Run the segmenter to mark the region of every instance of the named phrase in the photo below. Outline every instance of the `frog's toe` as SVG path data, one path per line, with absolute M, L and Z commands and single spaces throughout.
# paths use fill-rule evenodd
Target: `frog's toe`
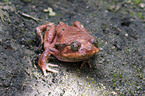
M 48 67 L 46 67 L 46 70 L 54 73 L 58 73 L 59 72 L 55 70 Z
M 49 75 L 45 72 L 47 71 L 54 72 L 52 73 L 57 73 L 59 72 L 55 70 L 48 67 L 49 66 L 53 67 L 58 67 L 58 65 L 54 65 L 49 63 L 47 64 L 48 66 L 43 67 L 42 66 L 42 70 L 44 74 L 44 76 L 45 76 Z
M 46 65 L 53 67 L 58 67 L 58 65 L 50 64 L 52 63 L 47 63 Z
M 44 76 L 45 76 L 49 75 L 46 73 L 46 68 L 42 67 L 42 70 L 44 74 Z

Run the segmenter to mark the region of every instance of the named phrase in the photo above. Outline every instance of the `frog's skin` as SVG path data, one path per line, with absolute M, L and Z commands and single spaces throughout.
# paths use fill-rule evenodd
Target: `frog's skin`
M 49 64 L 47 63 L 50 58 L 50 55 L 53 54 L 58 60 L 66 62 L 74 62 L 83 61 L 85 62 L 95 54 L 99 52 L 99 48 L 94 46 L 95 40 L 95 38 L 89 34 L 88 30 L 84 28 L 82 24 L 80 22 L 76 21 L 74 22 L 74 26 L 70 26 L 65 24 L 62 22 L 59 23 L 57 27 L 56 27 L 54 23 L 48 23 L 40 26 L 36 28 L 36 32 L 37 34 L 41 39 L 41 44 L 45 43 L 44 44 L 44 48 L 45 50 L 39 59 L 39 65 L 42 70 L 45 76 L 46 74 L 47 76 L 46 70 L 49 71 L 54 72 L 58 72 L 48 67 L 49 66 L 52 66 L 57 67 L 57 65 Z M 44 39 L 43 39 L 43 38 L 42 32 L 45 31 L 45 35 Z M 49 65 L 47 66 L 45 65 Z

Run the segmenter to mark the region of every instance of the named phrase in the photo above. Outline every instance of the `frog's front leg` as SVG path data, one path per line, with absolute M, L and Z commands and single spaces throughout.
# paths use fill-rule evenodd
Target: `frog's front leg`
M 45 50 L 39 59 L 38 63 L 43 72 L 45 76 L 47 75 L 46 70 L 48 71 L 55 72 L 53 73 L 59 72 L 52 69 L 51 69 L 47 66 L 59 67 L 57 66 L 59 65 L 55 65 L 46 63 L 46 61 L 47 63 L 49 59 L 51 54 L 52 54 L 52 53 L 49 48 L 53 48 L 57 38 L 56 39 L 55 32 L 55 25 L 52 23 L 47 23 L 49 24 L 45 24 L 40 26 L 36 28 L 36 31 L 37 35 L 41 37 L 41 43 L 42 45 L 44 41 L 44 48 Z M 45 36 L 43 41 L 43 37 L 42 32 L 45 31 Z M 48 64 L 48 66 L 46 65 Z
M 90 62 L 90 59 L 83 61 L 80 67 L 80 69 L 82 69 L 84 65 L 84 64 L 88 63 L 89 67 L 92 68 L 92 66 Z
M 49 56 L 50 58 L 51 53 L 49 49 L 45 49 L 45 50 L 39 59 L 38 63 L 43 72 L 45 76 L 47 75 L 46 70 L 49 71 L 56 73 L 59 71 L 57 71 L 52 69 L 47 66 L 58 67 L 58 65 L 54 65 L 46 62 L 50 61 L 49 60 Z

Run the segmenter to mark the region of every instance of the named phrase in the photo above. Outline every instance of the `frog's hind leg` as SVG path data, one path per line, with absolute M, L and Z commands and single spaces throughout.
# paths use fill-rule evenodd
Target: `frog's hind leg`
M 55 30 L 56 32 L 56 28 L 54 23 L 48 23 L 47 26 L 44 39 L 44 47 L 45 49 L 51 47 L 49 46 L 54 47 L 54 45 L 56 41 L 57 37 L 56 34 Z
M 46 70 L 49 71 L 54 72 L 55 73 L 59 71 L 57 71 L 52 69 L 48 67 L 49 66 L 58 67 L 56 64 L 55 66 L 52 64 L 48 64 L 48 66 L 47 65 L 48 59 L 49 59 L 51 54 L 53 53 L 49 51 L 51 50 L 48 48 L 54 48 L 54 44 L 56 41 L 56 40 L 55 36 L 56 38 L 55 33 L 55 24 L 53 23 L 48 23 L 43 25 L 42 25 L 36 28 L 36 31 L 39 37 L 40 35 L 41 39 L 41 43 L 42 45 L 44 41 L 44 48 L 45 50 L 39 59 L 38 64 L 39 62 L 39 65 L 43 72 L 45 76 L 47 75 Z M 45 31 L 45 36 L 43 41 L 43 37 L 42 32 Z
M 78 21 L 75 21 L 74 24 L 74 26 L 78 28 L 84 32 L 88 34 L 89 34 L 88 30 Z M 90 38 L 88 40 L 92 45 L 95 41 L 95 38 L 93 36 L 89 35 Z
M 78 28 L 84 32 L 89 34 L 88 30 L 78 21 L 75 21 L 74 24 L 74 26 Z
M 55 30 L 54 32 L 55 28 L 55 24 L 53 23 L 49 23 L 41 25 L 36 28 L 36 34 L 40 37 L 41 41 L 41 44 L 46 43 L 51 43 L 54 38 L 55 34 Z M 45 31 L 45 37 L 43 40 L 43 36 L 42 32 Z M 46 41 L 46 39 L 49 41 L 47 42 Z M 44 39 L 45 39 L 45 40 L 44 41 Z
M 41 41 L 41 44 L 43 44 L 43 40 L 44 42 L 43 37 L 43 36 L 42 32 L 46 30 L 47 26 L 47 24 L 42 25 L 38 26 L 35 30 L 36 30 L 36 34 L 40 37 Z

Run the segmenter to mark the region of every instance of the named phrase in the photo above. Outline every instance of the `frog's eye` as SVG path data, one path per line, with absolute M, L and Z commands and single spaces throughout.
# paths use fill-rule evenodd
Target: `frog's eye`
M 81 45 L 79 42 L 75 41 L 76 42 L 72 42 L 70 46 L 72 51 L 78 51 Z

